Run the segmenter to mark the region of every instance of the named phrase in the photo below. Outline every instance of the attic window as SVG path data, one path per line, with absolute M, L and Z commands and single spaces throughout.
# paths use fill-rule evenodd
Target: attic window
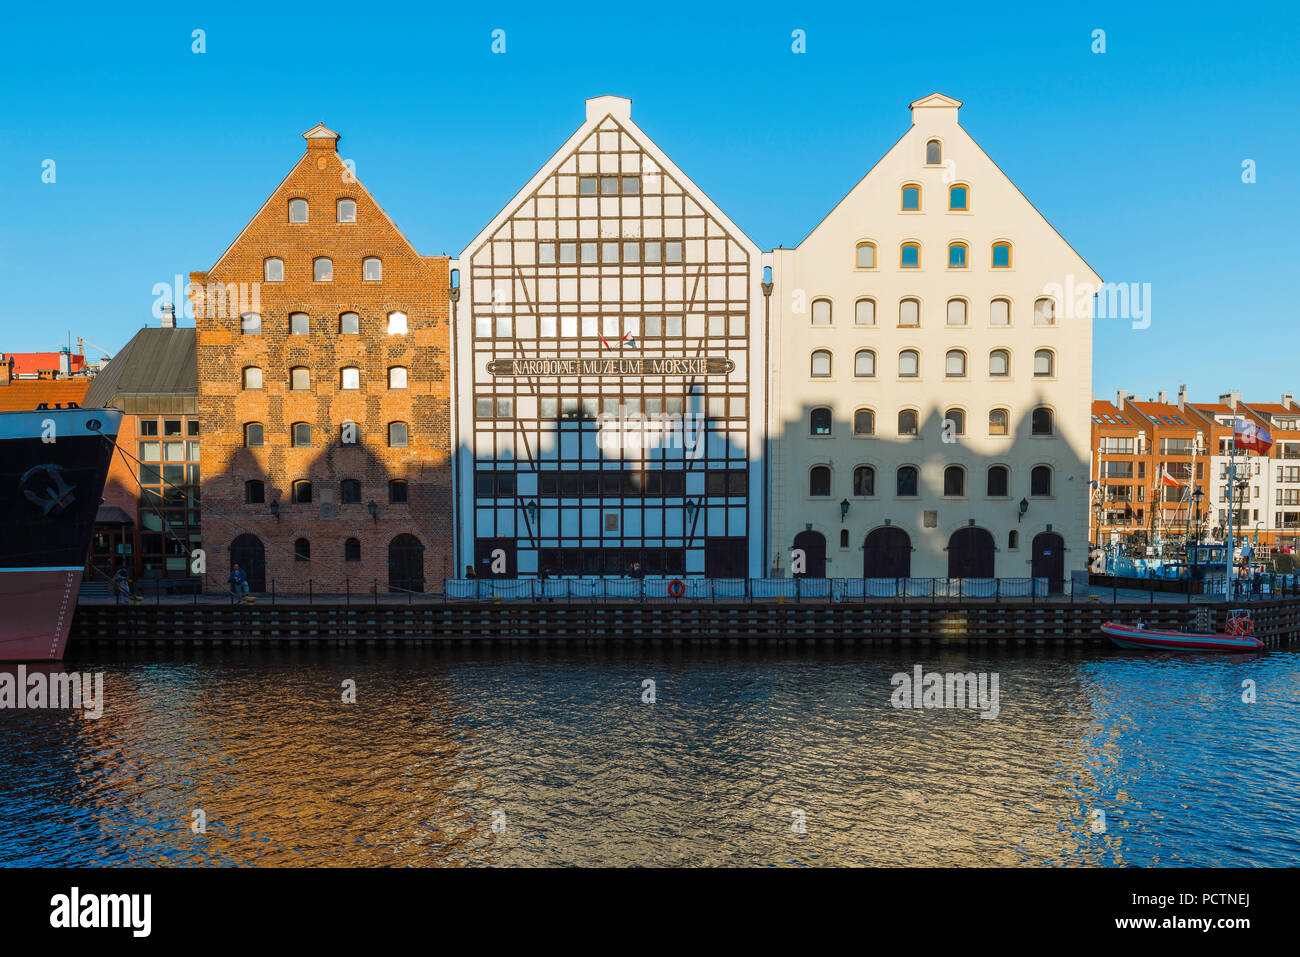
M 376 257 L 370 257 L 363 260 L 363 278 L 367 281 L 378 281 L 382 280 L 382 261 Z
M 290 223 L 308 223 L 308 204 L 306 200 L 302 199 L 294 199 L 289 201 L 289 206 L 288 210 Z
M 341 199 L 337 201 L 337 221 L 340 223 L 356 223 L 356 204 L 354 200 L 350 199 Z
M 942 161 L 941 143 L 936 139 L 931 139 L 926 146 L 926 165 L 940 165 Z

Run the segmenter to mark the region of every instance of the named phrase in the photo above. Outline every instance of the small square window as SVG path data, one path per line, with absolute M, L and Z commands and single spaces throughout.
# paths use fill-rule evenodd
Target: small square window
M 579 179 L 579 191 L 580 195 L 589 196 L 594 196 L 597 192 L 597 178 L 593 176 L 584 176 Z
M 341 223 L 355 223 L 357 217 L 356 204 L 354 200 L 348 199 L 340 199 L 337 204 L 337 221 Z

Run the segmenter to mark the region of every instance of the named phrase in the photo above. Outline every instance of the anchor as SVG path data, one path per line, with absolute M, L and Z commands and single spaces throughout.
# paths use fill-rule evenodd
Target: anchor
M 75 488 L 64 480 L 62 470 L 58 465 L 44 464 L 31 468 L 22 476 L 21 483 L 26 498 L 42 509 L 42 514 L 47 516 L 53 511 L 62 511 L 75 500 Z M 44 472 L 48 477 L 49 484 L 43 493 L 38 493 L 28 486 L 37 472 Z

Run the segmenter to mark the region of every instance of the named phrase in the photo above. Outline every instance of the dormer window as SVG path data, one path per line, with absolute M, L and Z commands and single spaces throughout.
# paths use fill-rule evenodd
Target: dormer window
M 341 199 L 337 201 L 337 221 L 340 223 L 356 223 L 356 204 L 354 200 L 350 199 Z
M 293 199 L 289 201 L 288 210 L 288 218 L 290 223 L 308 223 L 308 202 L 304 199 Z

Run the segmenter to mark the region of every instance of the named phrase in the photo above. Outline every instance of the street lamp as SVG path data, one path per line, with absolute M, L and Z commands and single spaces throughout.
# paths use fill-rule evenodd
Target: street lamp
M 695 500 L 688 499 L 685 504 L 685 510 L 688 525 L 693 525 L 695 517 L 699 508 L 699 503 Z
M 1027 512 L 1030 503 L 1023 497 L 1019 503 L 1018 523 L 1023 518 Z
M 377 524 L 378 505 L 373 499 L 368 502 L 367 507 L 368 511 L 371 516 L 373 521 Z
M 524 507 L 527 514 L 530 520 L 535 523 L 536 522 L 539 506 L 536 500 L 529 500 Z
M 846 498 L 840 502 L 841 519 L 843 523 L 846 519 L 850 507 L 850 503 Z
M 270 512 L 277 522 L 277 524 L 280 520 L 280 509 L 278 500 L 273 500 L 270 504 L 269 508 Z

